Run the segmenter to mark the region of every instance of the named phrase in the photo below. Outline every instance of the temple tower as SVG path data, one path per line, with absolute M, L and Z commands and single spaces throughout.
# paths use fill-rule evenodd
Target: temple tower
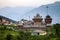
M 35 17 L 34 15 L 33 22 L 34 20 L 34 25 L 41 26 L 42 24 L 42 20 L 43 20 L 42 16 L 41 16 L 37 13 Z
M 47 24 L 51 24 L 52 20 L 52 19 L 48 14 L 45 19 L 45 23 Z

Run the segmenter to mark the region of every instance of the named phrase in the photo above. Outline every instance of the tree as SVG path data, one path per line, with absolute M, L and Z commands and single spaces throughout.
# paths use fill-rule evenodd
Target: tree
M 55 32 L 56 37 L 60 37 L 60 24 L 58 23 L 53 25 Z
M 12 35 L 11 34 L 7 34 L 6 39 L 7 40 L 11 40 L 12 39 Z

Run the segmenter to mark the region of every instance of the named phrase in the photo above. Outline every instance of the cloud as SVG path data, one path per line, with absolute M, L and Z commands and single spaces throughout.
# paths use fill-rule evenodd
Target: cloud
M 0 0 L 0 7 L 10 7 L 23 6 L 27 6 L 36 7 L 47 4 L 52 3 L 56 1 L 60 1 L 58 0 Z

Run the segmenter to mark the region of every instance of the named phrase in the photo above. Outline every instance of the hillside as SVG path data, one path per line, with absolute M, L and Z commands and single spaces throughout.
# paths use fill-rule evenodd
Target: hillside
M 4 16 L 1 16 L 0 14 L 0 18 L 2 18 L 8 21 L 15 23 L 17 23 L 17 21 L 15 21 Z

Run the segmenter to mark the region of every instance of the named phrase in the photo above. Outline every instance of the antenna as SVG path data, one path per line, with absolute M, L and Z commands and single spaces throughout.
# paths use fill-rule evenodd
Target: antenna
M 48 14 L 48 6 L 46 6 L 47 10 L 47 16 Z
M 29 15 L 29 19 L 30 21 L 30 17 Z

